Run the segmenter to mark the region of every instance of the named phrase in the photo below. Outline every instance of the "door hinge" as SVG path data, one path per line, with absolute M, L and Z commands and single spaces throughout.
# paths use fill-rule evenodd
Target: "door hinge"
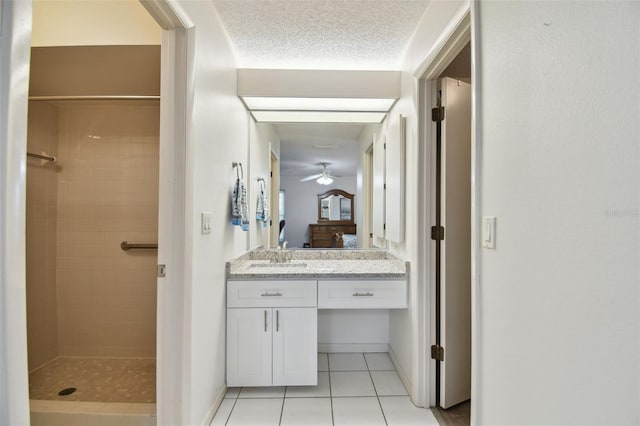
M 386 183 L 383 184 L 383 189 L 386 190 Z
M 439 241 L 444 240 L 445 235 L 445 231 L 444 227 L 440 226 L 432 226 L 431 229 L 431 239 L 434 240 Z
M 386 230 L 386 224 L 387 223 L 383 224 L 383 230 Z
M 445 117 L 445 107 L 435 107 L 437 108 L 432 108 L 432 121 L 436 122 L 443 121 Z
M 157 277 L 166 277 L 166 265 L 164 264 L 158 264 L 157 267 Z
M 444 361 L 444 349 L 442 346 L 438 345 L 432 345 L 431 348 L 431 359 L 434 359 L 440 361 Z
M 386 141 L 383 145 L 383 149 L 385 149 L 385 151 L 387 146 Z

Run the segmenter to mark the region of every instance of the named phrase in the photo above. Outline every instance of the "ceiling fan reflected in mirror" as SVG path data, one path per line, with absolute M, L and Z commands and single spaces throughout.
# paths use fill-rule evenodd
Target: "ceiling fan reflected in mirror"
M 328 185 L 332 183 L 334 179 L 339 179 L 340 177 L 332 175 L 330 171 L 326 168 L 330 163 L 323 162 L 318 164 L 322 166 L 322 172 L 318 174 L 310 175 L 299 180 L 303 182 L 314 180 L 318 183 L 322 185 Z

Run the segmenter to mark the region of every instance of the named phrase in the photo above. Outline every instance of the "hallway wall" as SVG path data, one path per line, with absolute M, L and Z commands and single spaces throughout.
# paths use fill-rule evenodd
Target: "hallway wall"
M 195 25 L 189 36 L 194 58 L 194 67 L 188 70 L 190 93 L 194 100 L 190 107 L 189 135 L 186 150 L 186 202 L 185 293 L 185 341 L 182 349 L 184 370 L 182 397 L 183 411 L 183 424 L 202 424 L 212 418 L 219 401 L 223 398 L 225 386 L 225 262 L 245 252 L 249 248 L 250 236 L 239 227 L 231 225 L 231 194 L 236 174 L 231 162 L 242 162 L 246 169 L 249 162 L 249 114 L 236 94 L 236 73 L 235 60 L 228 38 L 211 2 L 180 0 L 179 5 Z M 212 212 L 212 230 L 210 234 L 201 235 L 200 216 L 203 211 Z
M 478 329 L 478 350 L 475 376 L 478 380 L 475 421 L 479 424 L 640 424 L 640 374 L 640 88 L 640 3 L 636 2 L 479 2 L 481 56 L 480 68 L 481 215 L 497 216 L 496 250 L 481 250 Z

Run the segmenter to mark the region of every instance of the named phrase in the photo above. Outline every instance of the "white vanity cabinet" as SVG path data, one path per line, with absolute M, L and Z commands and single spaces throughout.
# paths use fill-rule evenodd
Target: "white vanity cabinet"
M 294 385 L 317 385 L 317 280 L 287 280 L 285 281 L 227 281 L 227 386 L 271 386 Z

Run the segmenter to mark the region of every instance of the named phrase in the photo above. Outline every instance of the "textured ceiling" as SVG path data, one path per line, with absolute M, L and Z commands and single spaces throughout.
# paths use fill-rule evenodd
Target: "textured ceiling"
M 318 124 L 276 124 L 275 128 L 281 138 L 280 157 L 281 174 L 285 176 L 305 176 L 320 173 L 322 168 L 318 163 L 325 162 L 330 163 L 328 169 L 337 176 L 355 176 L 358 159 L 358 138 L 364 126 L 357 124 L 334 124 L 320 123 Z
M 400 69 L 403 52 L 426 7 L 428 0 L 213 0 L 234 47 L 238 68 L 323 69 L 351 69 L 396 70 Z

